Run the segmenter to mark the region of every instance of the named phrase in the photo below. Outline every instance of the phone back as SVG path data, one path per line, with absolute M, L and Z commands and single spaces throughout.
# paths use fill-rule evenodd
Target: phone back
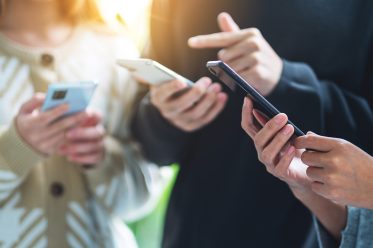
M 97 84 L 91 81 L 75 83 L 54 83 L 49 85 L 48 90 L 45 101 L 42 107 L 42 111 L 46 111 L 56 107 L 63 104 L 69 104 L 69 109 L 65 116 L 80 112 L 85 110 L 89 104 L 91 98 L 97 86 Z

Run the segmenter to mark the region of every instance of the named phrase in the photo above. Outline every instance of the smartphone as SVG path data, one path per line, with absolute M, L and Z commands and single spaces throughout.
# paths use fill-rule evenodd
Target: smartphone
M 254 107 L 264 114 L 269 120 L 281 112 L 278 110 L 257 91 L 247 82 L 231 68 L 228 65 L 221 61 L 209 61 L 206 66 L 210 72 L 227 86 L 234 91 L 237 87 L 241 89 L 245 95 L 247 95 L 254 103 Z M 294 136 L 301 136 L 306 135 L 300 129 L 289 120 L 288 119 L 288 123 L 294 127 Z
M 83 82 L 76 82 L 78 83 L 69 82 L 53 83 L 49 85 L 46 96 L 45 100 L 41 109 L 43 112 L 49 110 L 58 106 L 62 104 L 69 104 L 69 111 L 62 116 L 66 116 L 81 112 L 85 110 L 89 104 L 92 97 L 97 86 L 97 83 L 93 81 L 85 81 Z
M 117 64 L 127 69 L 135 78 L 143 81 L 150 84 L 154 85 L 158 85 L 168 81 L 174 80 L 176 79 L 187 83 L 189 87 L 193 86 L 193 82 L 190 80 L 180 75 L 168 68 L 153 60 L 149 59 L 121 59 L 117 60 Z

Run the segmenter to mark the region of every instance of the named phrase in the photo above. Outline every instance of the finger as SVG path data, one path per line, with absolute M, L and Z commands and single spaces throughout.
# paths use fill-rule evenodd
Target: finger
M 219 84 L 213 84 L 208 88 L 207 92 L 201 100 L 197 102 L 195 106 L 184 112 L 182 116 L 192 121 L 200 119 L 202 117 L 207 114 L 207 113 L 214 104 L 216 102 L 218 94 L 221 90 L 221 85 Z
M 307 150 L 302 154 L 301 158 L 302 162 L 308 165 L 308 166 L 325 167 L 328 165 L 328 161 L 329 161 L 328 157 L 329 153 L 312 151 L 307 151 Z
M 66 134 L 66 138 L 70 141 L 89 141 L 98 140 L 103 138 L 105 134 L 105 130 L 103 126 L 99 125 L 98 126 L 90 127 L 78 127 L 68 131 Z
M 68 157 L 68 159 L 71 163 L 72 162 L 80 164 L 95 164 L 100 163 L 103 159 L 103 155 L 100 151 L 100 153 L 96 153 L 80 155 L 73 155 Z
M 45 98 L 45 94 L 41 93 L 36 93 L 32 98 L 21 106 L 20 111 L 21 113 L 26 114 L 32 113 L 35 110 L 39 108 L 43 105 Z
M 241 56 L 228 61 L 225 61 L 230 67 L 242 76 L 244 76 L 244 72 L 247 74 L 251 73 L 252 75 L 251 69 L 258 65 L 260 62 L 260 57 L 261 55 L 256 52 L 254 53 L 248 54 L 244 54 Z
M 266 115 L 260 111 L 256 109 L 253 110 L 253 115 L 257 121 L 258 121 L 260 125 L 264 126 L 268 121 L 269 120 L 267 116 L 266 118 Z
M 49 154 L 47 155 L 51 155 L 57 152 L 58 148 L 65 142 L 64 135 L 64 133 L 60 133 L 52 137 L 41 141 L 39 146 L 38 147 L 40 151 L 44 151 L 42 152 Z
M 224 12 L 223 12 L 218 15 L 218 24 L 221 30 L 221 31 L 226 32 L 230 32 L 239 31 L 240 29 L 238 25 L 237 25 L 233 19 L 228 13 Z
M 193 48 L 199 48 L 197 49 L 208 48 L 222 48 L 231 46 L 245 39 L 254 35 L 256 34 L 250 29 L 245 29 L 235 32 L 223 32 L 204 35 L 194 36 L 196 37 L 191 37 L 188 41 L 188 45 Z
M 285 125 L 288 119 L 286 115 L 282 113 L 277 115 L 266 123 L 260 131 L 255 135 L 254 142 L 257 148 L 257 150 L 263 150 L 264 148 L 270 141 Z
M 61 105 L 56 107 L 52 109 L 45 112 L 41 112 L 36 118 L 39 123 L 44 126 L 47 125 L 48 125 L 54 122 L 58 119 L 62 117 L 68 111 L 69 107 L 67 104 L 63 104 Z
M 67 154 L 75 156 L 83 154 L 88 154 L 101 151 L 104 147 L 104 142 L 103 144 L 102 140 L 98 140 L 100 141 L 86 142 L 80 142 L 68 143 L 64 149 L 63 149 Z
M 41 135 L 46 138 L 49 138 L 54 136 L 61 132 L 63 132 L 69 129 L 79 125 L 83 123 L 85 119 L 86 115 L 84 112 L 70 116 L 66 117 L 58 121 L 51 124 L 50 126 L 45 129 Z
M 160 84 L 161 85 L 151 86 L 151 90 L 152 98 L 156 101 L 162 103 L 167 101 L 172 96 L 176 93 L 188 87 L 188 85 L 184 82 L 178 80 L 174 80 L 172 81 Z
M 338 139 L 332 138 L 327 137 L 309 133 L 307 135 L 299 137 L 295 140 L 295 144 L 294 144 L 297 149 L 305 149 L 314 150 L 318 151 L 323 152 L 331 151 L 334 147 L 334 146 L 338 144 Z
M 248 56 L 258 52 L 260 48 L 259 47 L 258 38 L 254 37 L 255 36 L 242 40 L 236 44 L 233 45 L 220 50 L 218 54 L 219 59 L 223 60 L 225 62 L 233 62 L 231 61 L 241 57 L 246 56 L 247 61 L 250 62 L 250 57 Z
M 278 163 L 278 158 L 280 157 L 280 153 L 285 145 L 286 145 L 293 134 L 294 133 L 294 129 L 291 125 L 287 124 L 284 128 L 281 129 L 270 142 L 263 150 L 261 154 L 266 163 L 274 165 Z
M 217 100 L 207 113 L 202 119 L 201 121 L 203 124 L 207 124 L 214 120 L 221 112 L 223 110 L 228 99 L 227 95 L 226 94 L 221 92 L 221 93 L 218 94 Z
M 247 97 L 245 97 L 243 106 L 242 110 L 241 121 L 241 125 L 245 132 L 253 139 L 254 139 L 255 135 L 258 133 L 259 129 L 255 124 L 253 118 L 253 113 L 252 115 L 253 109 L 253 102 Z
M 208 88 L 211 84 L 211 79 L 207 78 L 200 78 L 202 79 L 198 80 L 190 90 L 184 94 L 174 99 L 170 100 L 169 101 L 168 106 L 166 106 L 167 112 L 170 112 L 172 116 L 177 115 L 189 109 L 190 108 L 203 98 Z
M 325 170 L 322 168 L 313 166 L 309 166 L 306 171 L 307 176 L 313 181 L 318 182 L 324 183 L 325 174 Z
M 291 163 L 295 155 L 295 147 L 293 146 L 289 146 L 287 150 L 286 150 L 284 154 L 280 159 L 276 166 L 275 165 L 275 170 L 277 174 L 278 175 L 282 178 L 285 179 Z

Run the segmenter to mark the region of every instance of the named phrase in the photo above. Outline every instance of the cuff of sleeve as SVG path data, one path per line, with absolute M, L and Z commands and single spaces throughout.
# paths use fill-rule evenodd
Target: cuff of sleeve
M 42 155 L 33 150 L 30 146 L 25 143 L 19 135 L 16 129 L 15 123 L 12 124 L 7 131 L 5 131 L 0 139 L 0 148 L 3 158 L 11 170 L 19 176 L 22 176 L 27 174 L 31 168 L 41 162 L 44 158 Z
M 345 228 L 342 232 L 341 247 L 350 247 L 351 244 L 356 244 L 356 241 L 360 219 L 360 209 L 352 207 L 348 207 L 348 213 L 346 226 Z
M 87 176 L 91 185 L 98 185 L 106 182 L 108 180 L 107 179 L 104 175 L 108 173 L 110 170 L 114 169 L 113 166 L 114 164 L 118 163 L 118 169 L 119 167 L 119 163 L 121 163 L 124 161 L 120 161 L 116 158 L 122 158 L 123 154 L 122 146 L 120 142 L 119 142 L 115 139 L 109 136 L 107 136 L 104 141 L 106 150 L 106 152 L 104 160 L 100 163 L 89 169 L 82 169 L 83 173 Z
M 313 220 L 316 232 L 318 243 L 320 248 L 324 248 L 339 247 L 338 241 L 330 234 L 329 233 L 317 219 L 314 215 L 313 217 Z
M 283 60 L 283 68 L 281 76 L 278 83 L 272 92 L 268 95 L 267 99 L 271 102 L 275 102 L 279 101 L 279 102 L 283 101 L 284 96 L 288 88 L 288 84 L 290 79 L 294 77 L 292 76 L 297 73 L 297 66 L 290 62 L 285 60 Z

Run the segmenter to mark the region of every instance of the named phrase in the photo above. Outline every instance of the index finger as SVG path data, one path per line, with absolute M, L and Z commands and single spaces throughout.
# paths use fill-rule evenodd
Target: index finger
M 309 133 L 307 135 L 296 138 L 294 144 L 297 149 L 305 149 L 322 152 L 327 152 L 333 149 L 333 148 L 337 142 L 338 141 L 334 138 L 327 137 Z
M 254 35 L 250 30 L 251 29 L 246 29 L 242 30 L 233 32 L 222 32 L 205 35 L 201 35 L 192 37 L 188 40 L 188 45 L 193 48 L 218 48 L 227 47 L 235 44 L 242 40 L 251 36 Z
M 44 112 L 40 112 L 38 117 L 37 118 L 39 122 L 45 125 L 47 125 L 55 121 L 61 117 L 66 113 L 68 112 L 69 108 L 70 107 L 66 104 L 62 104 L 62 105 L 56 107 L 50 110 L 48 110 Z

